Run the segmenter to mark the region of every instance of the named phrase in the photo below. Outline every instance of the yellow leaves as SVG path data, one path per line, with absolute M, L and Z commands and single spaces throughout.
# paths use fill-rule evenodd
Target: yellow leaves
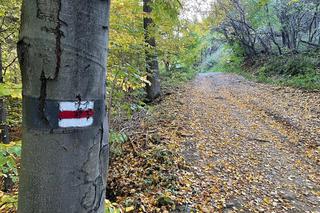
M 0 192 L 0 211 L 3 212 L 14 212 L 11 210 L 16 209 L 17 209 L 18 203 L 18 197 L 17 193 L 11 194 L 7 194 L 1 191 Z
M 7 96 L 9 96 L 13 98 L 17 98 L 21 99 L 22 97 L 22 86 L 21 84 L 19 85 L 7 82 L 8 83 L 1 83 L 0 86 L 0 97 Z
M 144 76 L 140 77 L 140 80 L 145 83 L 151 86 L 151 82 L 147 80 L 147 76 Z
M 140 82 L 138 82 L 131 80 L 131 82 L 128 76 L 113 76 L 109 73 L 107 76 L 107 80 L 110 82 L 113 82 L 114 85 L 121 88 L 122 90 L 127 92 L 145 87 L 146 84 L 151 84 L 147 79 L 146 81 L 146 76 L 138 77 L 139 81 Z
M 290 0 L 288 3 L 288 5 L 292 5 L 296 3 L 298 3 L 302 0 Z
M 190 188 L 192 184 L 192 181 L 190 179 L 184 178 L 181 180 L 180 179 L 181 184 L 185 185 L 187 188 Z
M 134 209 L 134 206 L 129 206 L 131 207 L 126 207 L 125 210 L 125 212 L 130 212 L 134 211 L 135 207 Z
M 110 31 L 110 39 L 108 63 L 108 80 L 109 80 L 126 92 L 144 87 L 146 82 L 143 77 L 145 72 L 144 61 L 144 50 L 145 46 L 144 41 L 144 36 L 142 7 L 139 0 L 127 0 L 123 1 L 116 1 L 111 4 Z
M 315 174 L 309 174 L 308 177 L 311 181 L 318 182 L 320 182 L 320 178 L 318 173 L 313 173 Z
M 144 87 L 151 83 L 146 79 L 145 56 L 145 51 L 151 48 L 146 45 L 144 36 L 143 18 L 145 15 L 142 11 L 142 2 L 137 0 L 126 0 L 122 1 L 115 1 L 111 6 L 110 35 L 110 39 L 108 63 L 108 80 L 118 85 L 116 89 L 121 89 L 126 92 Z M 157 46 L 156 50 L 159 57 L 159 61 L 164 60 L 173 65 L 182 57 L 181 63 L 187 61 L 192 65 L 194 62 L 194 56 L 190 59 L 182 56 L 186 54 L 190 55 L 190 51 L 187 51 L 187 48 L 194 45 L 196 41 L 188 28 L 188 23 L 182 25 L 178 19 L 176 20 L 170 19 L 171 15 L 164 11 L 162 7 L 174 6 L 175 3 L 170 1 L 170 4 L 162 4 L 161 9 L 161 13 L 158 13 L 160 19 L 156 19 L 156 26 L 154 30 Z M 121 73 L 114 82 L 113 81 L 117 73 Z M 152 15 L 153 19 L 157 14 L 156 10 Z M 198 55 L 198 51 L 191 54 Z M 112 87 L 109 83 L 108 87 Z
M 287 201 L 293 198 L 287 191 L 283 196 L 279 188 L 291 190 L 298 195 L 301 186 L 294 184 L 301 179 L 312 186 L 320 182 L 313 159 L 320 151 L 312 146 L 305 147 L 293 144 L 305 137 L 315 137 L 311 134 L 306 135 L 297 129 L 291 129 L 279 115 L 285 115 L 290 112 L 278 106 L 285 106 L 282 100 L 265 88 L 261 88 L 252 84 L 248 85 L 244 82 L 238 85 L 231 82 L 238 82 L 240 78 L 220 73 L 220 77 L 207 77 L 198 79 L 172 95 L 165 97 L 159 106 L 152 107 L 152 117 L 140 123 L 138 129 L 143 129 L 134 141 L 135 145 L 139 147 L 146 147 L 149 151 L 141 150 L 138 157 L 130 156 L 124 165 L 116 162 L 117 171 L 121 171 L 131 168 L 127 171 L 125 180 L 117 187 L 131 192 L 131 188 L 135 189 L 132 194 L 126 195 L 131 199 L 139 199 L 147 212 L 157 211 L 162 212 L 173 210 L 172 207 L 157 207 L 157 201 L 159 197 L 169 198 L 177 205 L 190 204 L 190 209 L 200 212 L 217 212 L 227 210 L 237 212 L 243 210 L 257 212 L 287 211 L 291 208 Z M 297 109 L 291 113 L 312 113 L 314 118 L 314 111 L 319 112 L 312 107 L 307 112 L 302 112 Z M 316 196 L 317 190 L 302 188 L 311 195 Z M 151 140 L 153 134 L 159 134 L 160 140 Z M 125 203 L 125 196 L 121 200 L 121 204 Z M 257 92 L 262 92 L 260 97 Z M 182 158 L 187 159 L 185 163 Z M 308 160 L 303 159 L 308 156 Z
M 273 202 L 272 201 L 270 197 L 265 197 L 263 200 L 264 204 L 269 205 Z
M 105 213 L 127 213 L 132 212 L 136 209 L 135 208 L 134 206 L 124 207 L 126 208 L 121 208 L 121 206 L 117 203 L 112 202 L 114 203 L 110 202 L 112 201 L 106 199 L 105 202 Z
M 305 152 L 306 156 L 311 159 L 318 160 L 320 160 L 319 155 L 320 157 L 320 149 L 319 147 L 316 149 L 312 148 L 308 148 Z
M 105 202 L 105 212 L 108 213 L 123 213 L 122 209 L 118 206 L 120 205 L 116 203 L 111 203 L 110 201 L 106 199 Z

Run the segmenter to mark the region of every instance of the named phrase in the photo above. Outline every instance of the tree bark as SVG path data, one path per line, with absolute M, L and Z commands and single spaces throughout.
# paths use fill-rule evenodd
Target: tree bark
M 105 109 L 105 84 L 110 0 L 24 0 L 22 8 L 22 20 L 18 45 L 18 54 L 22 73 L 23 91 L 23 124 L 22 157 L 20 177 L 19 200 L 18 213 L 25 213 L 73 213 L 104 212 L 104 205 L 108 157 L 108 124 Z
M 9 144 L 10 143 L 9 132 L 9 127 L 6 122 L 7 120 L 7 112 L 6 108 L 5 101 L 4 97 L 0 97 L 0 130 L 1 128 L 0 138 L 1 142 L 5 144 Z M 7 192 L 11 191 L 14 185 L 14 184 L 11 178 L 8 176 L 9 177 L 5 177 L 3 181 L 2 191 Z M 0 43 L 0 83 L 4 83 L 3 71 L 2 54 L 2 47 Z
M 5 144 L 9 144 L 10 143 L 9 134 L 9 128 L 7 124 L 6 124 L 7 114 L 6 110 L 5 101 L 3 97 L 0 97 L 0 130 L 1 128 L 0 138 L 1 142 Z M 0 43 L 0 83 L 4 83 L 3 72 L 2 54 L 2 47 Z
M 154 25 L 152 18 L 148 17 L 144 17 L 144 25 L 145 37 L 145 41 L 147 45 L 146 50 L 146 63 L 147 79 L 151 84 L 152 85 L 147 84 L 146 87 L 147 97 L 151 102 L 155 99 L 160 96 L 160 87 L 159 68 L 158 59 L 156 49 L 156 42 L 153 31 Z M 148 15 L 150 15 L 152 11 L 152 7 L 151 6 L 152 0 L 143 0 L 143 11 Z

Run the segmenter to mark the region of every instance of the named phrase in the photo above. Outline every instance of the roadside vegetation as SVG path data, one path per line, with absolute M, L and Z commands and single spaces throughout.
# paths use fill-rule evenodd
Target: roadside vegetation
M 258 58 L 251 60 L 247 60 L 240 56 L 226 51 L 229 54 L 220 56 L 218 63 L 212 62 L 209 66 L 215 65 L 205 68 L 210 72 L 230 72 L 242 75 L 248 79 L 251 80 L 263 83 L 273 84 L 281 86 L 288 86 L 306 90 L 315 91 L 320 89 L 320 81 L 319 54 L 319 50 L 295 54 L 288 54 L 280 56 L 269 56 Z
M 281 86 L 287 86 L 315 92 L 320 91 L 320 0 L 234 0 L 198 1 L 196 10 L 206 9 L 199 19 L 198 15 L 186 10 L 189 0 L 143 0 L 118 0 L 111 2 L 110 33 L 106 92 L 106 102 L 109 119 L 110 133 L 110 167 L 106 205 L 108 212 L 121 212 L 142 211 L 146 212 L 176 209 L 185 210 L 178 198 L 178 190 L 186 190 L 191 184 L 181 176 L 190 167 L 181 156 L 181 148 L 176 144 L 180 139 L 192 137 L 192 133 L 180 128 L 185 126 L 176 124 L 177 109 L 183 108 L 180 94 L 187 94 L 184 86 L 200 72 L 229 72 L 238 74 L 254 81 Z M 22 133 L 22 82 L 16 48 L 19 33 L 21 0 L 0 1 L 0 141 L 0 181 L 1 185 L 0 198 L 0 212 L 16 212 L 17 207 Z M 153 72 L 158 72 L 161 85 L 161 95 L 149 100 L 146 88 L 151 86 Z M 150 70 L 150 61 L 158 64 Z M 146 11 L 145 4 L 150 4 L 151 10 Z M 149 26 L 144 25 L 147 19 Z M 222 200 L 219 205 L 223 207 Z M 175 104 L 180 104 L 176 109 Z
M 240 1 L 234 0 L 219 0 L 214 4 L 212 12 L 208 20 L 211 31 L 205 40 L 206 50 L 202 53 L 203 61 L 203 70 L 231 72 L 235 72 L 243 75 L 251 79 L 261 82 L 294 87 L 311 90 L 319 90 L 320 86 L 320 67 L 319 60 L 320 54 L 319 47 L 320 49 L 319 9 L 319 1 L 290 0 L 244 0 Z
M 159 158 L 164 168 L 169 168 L 173 162 L 172 157 L 177 155 L 164 144 L 159 144 L 149 147 L 141 146 L 141 141 L 154 137 L 151 133 L 147 132 L 144 138 L 137 138 L 141 133 L 132 130 L 139 127 L 140 120 L 148 119 L 154 109 L 154 105 L 160 101 L 165 96 L 172 92 L 180 84 L 193 78 L 197 72 L 197 64 L 200 59 L 201 40 L 208 30 L 196 22 L 180 17 L 187 1 L 147 1 L 142 2 L 137 0 L 112 1 L 110 15 L 110 32 L 107 80 L 107 98 L 106 102 L 110 126 L 110 160 L 111 166 L 110 173 L 116 175 L 116 165 L 122 166 L 120 159 L 124 159 L 136 161 L 140 159 L 152 160 L 154 157 Z M 21 150 L 22 126 L 22 105 L 21 86 L 22 82 L 16 48 L 18 42 L 22 0 L 9 1 L 0 1 L 0 65 L 0 118 L 1 128 L 0 133 L 2 144 L 0 144 L 0 181 L 1 185 L 0 200 L 0 212 L 15 212 L 17 208 Z M 152 69 L 151 72 L 160 72 L 161 92 L 162 97 L 152 100 L 147 100 L 146 86 L 151 85 L 149 61 L 153 56 L 157 62 L 159 70 Z M 108 207 L 106 212 L 120 211 L 117 204 L 112 204 L 117 199 L 110 195 L 106 203 Z M 114 185 L 110 177 L 109 190 L 116 192 L 120 185 Z M 151 12 L 145 12 L 145 5 L 151 6 Z M 136 150 L 132 156 L 130 152 L 133 143 Z M 145 20 L 151 21 L 148 27 L 143 24 Z M 150 38 L 155 40 L 156 44 L 150 43 Z M 147 185 L 157 184 L 150 180 Z M 150 105 L 150 101 L 155 103 Z

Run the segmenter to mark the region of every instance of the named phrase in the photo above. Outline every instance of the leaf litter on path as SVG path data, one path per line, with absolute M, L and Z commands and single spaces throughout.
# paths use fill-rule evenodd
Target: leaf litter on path
M 252 83 L 236 75 L 230 74 L 215 73 L 200 75 L 193 81 L 164 99 L 149 115 L 139 121 L 137 126 L 129 131 L 131 142 L 125 145 L 123 156 L 113 159 L 111 166 L 109 181 L 109 190 L 114 192 L 115 201 L 124 206 L 134 206 L 136 212 L 273 212 L 320 212 L 320 198 L 319 158 L 320 132 L 320 94 L 307 92 L 295 89 L 274 87 L 269 85 Z M 136 147 L 136 153 L 132 152 L 131 143 Z

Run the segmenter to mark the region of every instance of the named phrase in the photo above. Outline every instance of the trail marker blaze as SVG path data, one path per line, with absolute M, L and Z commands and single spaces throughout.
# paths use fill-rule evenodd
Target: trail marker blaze
M 82 127 L 87 127 L 92 125 L 94 120 L 93 117 L 95 112 L 94 109 L 94 102 L 92 101 L 76 101 L 74 102 L 60 102 L 59 105 L 59 116 L 58 114 L 59 120 L 59 127 L 63 128 Z

